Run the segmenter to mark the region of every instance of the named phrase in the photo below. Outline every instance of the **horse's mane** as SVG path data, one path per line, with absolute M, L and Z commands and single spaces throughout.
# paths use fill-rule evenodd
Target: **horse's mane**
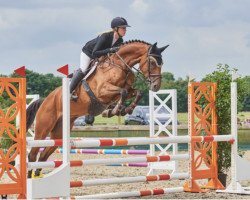
M 136 40 L 138 39 L 134 40 L 130 40 L 125 42 L 120 45 L 120 47 L 128 44 L 135 43 L 141 43 L 149 45 L 152 45 L 150 43 L 140 40 Z
M 145 41 L 141 40 L 134 39 L 136 40 L 129 40 L 124 42 L 119 45 L 119 47 L 124 47 L 126 45 L 135 43 L 139 43 L 149 45 L 153 45 Z M 106 60 L 110 58 L 108 57 L 112 57 L 116 54 L 113 54 L 109 56 L 104 56 L 102 60 L 101 61 L 105 61 Z M 98 61 L 100 62 L 100 60 Z

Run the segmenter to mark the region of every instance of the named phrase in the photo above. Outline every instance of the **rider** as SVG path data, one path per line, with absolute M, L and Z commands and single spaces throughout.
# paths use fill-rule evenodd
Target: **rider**
M 86 72 L 92 59 L 98 58 L 109 53 L 115 53 L 119 48 L 118 46 L 123 42 L 123 38 L 121 37 L 125 36 L 126 32 L 126 27 L 130 27 L 125 19 L 121 17 L 115 17 L 111 22 L 111 26 L 112 30 L 108 32 L 103 33 L 96 38 L 86 43 L 82 50 L 80 57 L 80 68 L 76 70 L 72 78 L 70 85 L 70 90 L 71 98 L 73 99 L 77 99 L 78 97 L 71 94 L 79 83 L 84 77 L 87 73 Z

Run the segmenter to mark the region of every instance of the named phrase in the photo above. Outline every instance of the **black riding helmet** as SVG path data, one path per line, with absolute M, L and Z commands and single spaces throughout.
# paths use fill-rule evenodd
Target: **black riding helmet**
M 127 22 L 126 19 L 125 19 L 121 17 L 118 17 L 114 18 L 111 22 L 111 28 L 122 27 L 130 27 Z

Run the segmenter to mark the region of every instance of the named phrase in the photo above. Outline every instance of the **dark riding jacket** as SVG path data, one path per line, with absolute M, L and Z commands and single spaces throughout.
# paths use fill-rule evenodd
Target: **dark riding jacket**
M 85 44 L 85 45 L 82 49 L 83 52 L 88 56 L 93 59 L 96 58 L 98 58 L 109 53 L 111 48 L 111 47 L 115 47 L 120 45 L 123 41 L 123 40 L 121 37 L 112 45 L 114 34 L 114 32 L 112 31 L 110 32 L 104 33 L 95 38 L 96 39 L 91 40 Z

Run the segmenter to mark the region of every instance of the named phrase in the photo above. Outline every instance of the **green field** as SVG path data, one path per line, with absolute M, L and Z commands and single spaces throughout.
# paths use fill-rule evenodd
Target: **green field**
M 95 116 L 95 120 L 94 124 L 103 125 L 107 124 L 114 125 L 112 124 L 116 125 L 120 125 L 124 124 L 124 117 L 120 116 L 121 117 L 114 116 L 110 118 L 105 118 L 100 115 L 96 117 Z
M 247 119 L 250 119 L 250 112 L 240 112 L 238 113 L 238 117 L 242 123 L 244 121 Z
M 95 120 L 94 124 L 102 125 L 109 124 L 123 125 L 124 123 L 124 117 L 119 117 L 115 116 L 111 118 L 105 118 L 100 115 L 96 117 L 95 116 Z M 188 120 L 188 116 L 187 113 L 178 113 L 178 120 L 180 123 L 181 124 L 187 124 Z
M 109 124 L 123 125 L 124 123 L 124 117 L 119 117 L 115 116 L 111 118 L 104 118 L 100 115 L 96 117 L 95 120 L 94 124 L 102 125 Z M 178 120 L 180 124 L 188 124 L 188 113 L 178 113 Z M 238 114 L 238 118 L 239 118 L 242 123 L 245 119 L 250 118 L 250 112 L 241 112 Z

